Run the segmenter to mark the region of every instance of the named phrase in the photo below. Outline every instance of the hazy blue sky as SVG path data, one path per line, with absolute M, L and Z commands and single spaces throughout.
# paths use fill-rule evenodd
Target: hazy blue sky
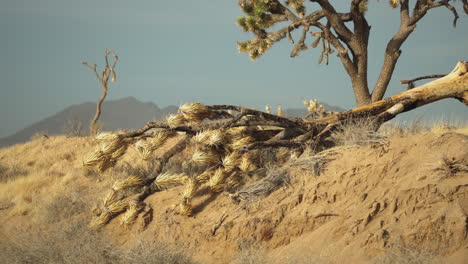
M 354 99 L 348 77 L 338 59 L 333 55 L 329 66 L 315 64 L 320 53 L 312 49 L 295 58 L 288 57 L 292 46 L 286 39 L 274 46 L 264 57 L 252 63 L 246 54 L 238 54 L 235 41 L 250 39 L 250 35 L 241 31 L 234 23 L 241 14 L 236 0 L 169 1 L 147 0 L 134 1 L 118 0 L 0 0 L 0 136 L 6 136 L 33 122 L 51 115 L 70 105 L 96 100 L 102 91 L 92 72 L 79 63 L 83 60 L 102 65 L 105 48 L 114 49 L 121 58 L 117 67 L 118 81 L 111 85 L 108 99 L 132 96 L 144 101 L 151 101 L 161 106 L 197 101 L 209 104 L 235 104 L 258 107 L 269 104 L 274 107 L 280 103 L 285 107 L 302 107 L 301 98 L 316 98 L 329 104 L 350 108 L 354 106 Z M 431 10 L 405 44 L 387 96 L 403 90 L 398 80 L 422 75 L 449 72 L 458 60 L 468 60 L 468 18 L 458 5 L 460 16 L 457 29 L 451 26 L 453 17 L 445 8 Z M 374 82 L 380 68 L 386 43 L 398 28 L 398 10 L 391 9 L 386 1 L 372 1 L 367 18 L 372 26 L 370 45 L 370 83 Z M 441 112 L 468 118 L 468 109 L 454 100 L 422 108 L 416 114 Z M 349 1 L 336 0 L 340 6 Z

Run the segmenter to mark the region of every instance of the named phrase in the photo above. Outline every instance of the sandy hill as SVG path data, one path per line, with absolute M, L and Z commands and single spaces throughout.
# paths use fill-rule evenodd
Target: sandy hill
M 428 132 L 405 135 L 394 134 L 377 143 L 358 146 L 345 144 L 319 154 L 305 154 L 280 168 L 270 168 L 283 171 L 289 178 L 288 184 L 265 197 L 236 203 L 226 192 L 216 196 L 202 191 L 194 200 L 194 216 L 186 217 L 174 213 L 174 204 L 179 203 L 183 189 L 178 187 L 153 194 L 145 201 L 148 206 L 130 229 L 120 226 L 119 218 L 114 219 L 98 233 L 91 233 L 84 223 L 88 223 L 92 216 L 92 208 L 112 185 L 114 181 L 145 170 L 146 163 L 141 160 L 135 150 L 131 149 L 114 169 L 101 176 L 86 173 L 81 169 L 82 157 L 93 148 L 94 144 L 90 138 L 72 138 L 58 137 L 44 138 L 0 150 L 0 222 L 0 254 L 5 261 L 24 263 L 60 263 L 66 259 L 72 263 L 155 263 L 304 263 L 466 263 L 468 254 L 468 137 L 466 130 L 461 132 L 451 131 L 437 134 Z M 120 256 L 114 254 L 117 250 L 123 250 Z

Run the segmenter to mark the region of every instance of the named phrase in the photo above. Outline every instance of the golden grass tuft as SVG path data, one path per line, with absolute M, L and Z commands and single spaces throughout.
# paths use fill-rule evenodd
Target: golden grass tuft
M 237 151 L 234 151 L 225 156 L 222 161 L 223 167 L 224 167 L 226 171 L 230 172 L 237 168 L 240 164 L 242 159 L 242 154 Z
M 167 172 L 165 173 L 160 175 L 156 178 L 155 183 L 156 185 L 167 188 L 170 187 L 184 184 L 188 178 L 188 176 L 183 173 L 173 173 Z
M 202 132 L 201 132 L 194 136 L 193 139 L 196 144 L 200 144 L 217 147 L 223 144 L 224 140 L 223 132 L 220 130 L 207 130 Z
M 183 117 L 191 123 L 199 123 L 206 119 L 210 118 L 211 114 L 211 112 L 208 107 L 200 103 L 188 103 L 179 107 L 179 113 L 183 115 Z
M 204 165 L 210 165 L 219 164 L 220 162 L 220 160 L 218 155 L 216 152 L 208 150 L 206 151 L 204 151 L 198 150 L 194 152 L 192 156 L 192 161 L 197 164 Z
M 113 203 L 108 206 L 103 208 L 102 213 L 91 221 L 90 226 L 94 228 L 98 228 L 101 227 L 109 222 L 114 216 L 123 212 L 129 207 L 129 202 L 125 200 L 120 200 Z
M 120 181 L 116 181 L 113 186 L 112 189 L 116 191 L 122 190 L 124 189 L 136 187 L 140 187 L 144 185 L 145 184 L 145 180 L 141 177 L 137 176 L 129 176 L 128 178 Z
M 179 114 L 172 114 L 174 115 L 169 115 L 166 119 L 167 124 L 172 128 L 185 125 L 186 122 L 188 121 L 183 115 Z
M 208 180 L 208 185 L 213 192 L 219 192 L 223 191 L 224 187 L 224 182 L 226 179 L 228 175 L 228 173 L 222 168 L 218 168 L 214 173 L 212 177 Z
M 194 197 L 196 193 L 200 186 L 200 184 L 196 179 L 190 178 L 186 181 L 185 186 L 185 188 L 183 193 L 183 197 L 186 198 L 190 199 Z
M 106 156 L 103 151 L 99 150 L 95 150 L 94 152 L 88 153 L 85 157 L 83 162 L 83 166 L 90 169 L 94 167 L 99 165 Z
M 139 147 L 142 149 L 142 156 L 143 160 L 147 160 L 150 158 L 154 151 L 161 147 L 167 140 L 169 138 L 175 135 L 176 133 L 172 131 L 161 131 L 157 133 L 156 133 L 154 137 L 147 139 L 145 143 L 140 143 Z
M 233 138 L 232 143 L 228 145 L 234 150 L 238 150 L 245 146 L 254 142 L 255 140 L 253 137 L 249 136 L 244 136 L 246 137 L 238 138 Z
M 128 144 L 124 144 L 112 154 L 112 158 L 115 160 L 117 160 L 121 158 L 127 151 L 128 147 Z
M 131 227 L 137 219 L 138 215 L 144 207 L 139 201 L 135 200 L 131 200 L 128 204 L 128 208 L 126 212 L 122 215 L 121 222 L 120 220 L 121 225 L 128 227 Z
M 249 129 L 245 126 L 240 126 L 238 127 L 234 127 L 227 129 L 226 133 L 230 138 L 235 139 L 239 139 L 244 137 L 245 135 L 246 137 L 246 133 L 248 130 Z
M 193 141 L 198 144 L 206 144 L 209 138 L 211 133 L 212 133 L 212 130 L 207 130 L 198 133 L 193 137 Z
M 239 166 L 238 166 L 241 171 L 245 173 L 251 172 L 255 170 L 256 170 L 256 166 L 252 160 L 250 155 L 251 154 L 247 153 L 242 156 Z
M 196 178 L 197 182 L 202 183 L 206 183 L 211 178 L 215 171 L 214 169 L 209 169 L 207 170 L 206 170 L 202 173 L 196 176 Z
M 118 200 L 118 196 L 116 191 L 112 189 L 106 194 L 106 195 L 103 200 L 103 206 L 106 207 L 110 206 L 112 204 L 116 203 Z
M 189 215 L 193 212 L 192 211 L 191 201 L 186 199 L 183 199 L 182 203 L 179 204 L 179 213 L 182 215 L 188 216 Z

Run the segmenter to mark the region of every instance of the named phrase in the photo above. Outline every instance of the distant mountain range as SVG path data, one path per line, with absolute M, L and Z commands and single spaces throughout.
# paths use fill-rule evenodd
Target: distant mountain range
M 104 102 L 102 107 L 103 111 L 100 120 L 103 126 L 103 130 L 110 131 L 125 129 L 131 130 L 143 127 L 148 121 L 157 120 L 161 120 L 168 115 L 177 112 L 178 106 L 169 106 L 162 108 L 151 102 L 145 103 L 140 101 L 133 97 L 127 97 L 121 99 Z M 68 107 L 54 115 L 33 124 L 23 129 L 12 135 L 6 137 L 0 138 L 0 146 L 4 147 L 28 141 L 35 133 L 44 133 L 48 135 L 53 135 L 64 134 L 66 130 L 71 128 L 71 125 L 81 123 L 82 127 L 82 133 L 88 133 L 89 123 L 95 112 L 95 103 L 90 102 Z M 284 109 L 285 116 L 293 117 L 304 117 L 307 113 L 305 107 L 302 109 Z M 342 109 L 324 104 L 326 109 L 336 111 L 344 111 Z

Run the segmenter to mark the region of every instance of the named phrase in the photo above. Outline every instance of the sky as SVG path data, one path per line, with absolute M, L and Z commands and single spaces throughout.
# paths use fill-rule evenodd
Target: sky
M 80 63 L 85 60 L 102 66 L 104 49 L 113 49 L 120 58 L 116 68 L 117 82 L 111 83 L 107 100 L 133 96 L 142 101 L 153 102 L 161 107 L 195 101 L 210 104 L 233 104 L 261 108 L 268 104 L 275 108 L 280 103 L 284 108 L 303 107 L 301 100 L 314 98 L 326 103 L 348 109 L 356 106 L 349 79 L 338 58 L 332 55 L 329 66 L 317 64 L 320 50 L 309 49 L 296 58 L 288 57 L 293 45 L 286 40 L 276 43 L 269 52 L 255 62 L 250 61 L 247 54 L 239 54 L 235 42 L 249 39 L 253 36 L 241 30 L 235 23 L 237 17 L 242 15 L 236 0 L 165 1 L 153 0 L 130 1 L 126 0 L 0 0 L 0 137 L 9 135 L 35 122 L 54 114 L 71 105 L 96 101 L 102 91 L 93 73 Z M 401 56 L 386 95 L 386 97 L 404 90 L 398 80 L 430 74 L 450 72 L 458 60 L 468 60 L 468 16 L 463 13 L 461 5 L 457 4 L 460 15 L 457 28 L 452 27 L 453 16 L 447 9 L 440 8 L 429 11 L 403 46 Z M 372 27 L 369 48 L 369 83 L 374 84 L 381 66 L 386 43 L 399 28 L 398 10 L 390 8 L 387 1 L 371 1 L 367 18 Z M 468 120 L 468 108 L 453 100 L 447 100 L 412 111 L 407 117 L 423 116 L 428 117 L 441 116 Z M 337 9 L 345 10 L 348 1 L 336 0 Z M 309 4 L 308 11 L 316 7 Z

